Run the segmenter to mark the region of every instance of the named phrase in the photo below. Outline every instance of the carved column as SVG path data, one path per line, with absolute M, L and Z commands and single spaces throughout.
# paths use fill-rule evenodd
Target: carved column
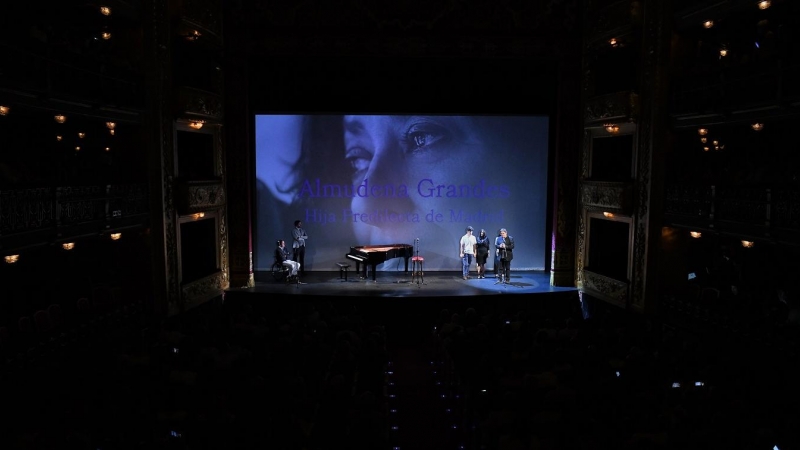
M 150 194 L 151 228 L 154 287 L 154 313 L 156 317 L 166 316 L 169 311 L 177 309 L 180 295 L 176 238 L 177 218 L 174 203 L 173 183 L 174 173 L 173 119 L 172 114 L 172 89 L 170 27 L 167 0 L 145 0 L 142 4 L 142 16 L 144 23 L 145 62 L 147 69 L 145 73 L 148 97 L 146 119 L 148 163 L 149 169 L 148 181 Z
M 578 157 L 582 143 L 580 97 L 580 39 L 570 39 L 565 42 L 563 51 L 559 69 L 559 87 L 557 95 L 558 110 L 556 114 L 555 134 L 555 146 L 553 170 L 553 206 L 551 240 L 550 284 L 554 286 L 575 286 L 575 250 L 578 185 Z
M 655 311 L 657 299 L 657 277 L 656 268 L 659 254 L 663 213 L 663 159 L 666 152 L 668 129 L 668 83 L 670 39 L 670 1 L 644 2 L 641 55 L 641 77 L 639 81 L 641 89 L 641 110 L 637 136 L 637 180 L 635 193 L 634 236 L 630 307 L 641 312 Z
M 252 119 L 249 104 L 249 69 L 247 55 L 249 44 L 247 36 L 243 34 L 245 20 L 241 6 L 235 6 L 237 2 L 225 2 L 226 55 L 227 59 L 225 93 L 225 99 L 228 104 L 225 125 L 226 131 L 227 167 L 229 172 L 238 176 L 227 177 L 229 226 L 230 272 L 231 287 L 254 286 L 253 267 L 252 235 L 253 205 L 251 175 L 254 170 L 253 166 Z

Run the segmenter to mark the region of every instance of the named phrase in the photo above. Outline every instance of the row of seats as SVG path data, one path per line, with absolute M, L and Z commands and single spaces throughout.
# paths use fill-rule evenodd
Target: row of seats
M 721 445 L 736 448 L 771 446 L 798 442 L 798 434 L 791 424 L 800 414 L 799 407 L 784 400 L 797 394 L 791 380 L 798 373 L 752 343 L 702 338 L 612 312 L 585 321 L 578 315 L 561 316 L 534 314 L 522 310 L 514 314 L 480 313 L 473 308 L 438 319 L 436 341 L 453 365 L 460 402 L 453 405 L 459 407 L 466 448 L 626 448 L 687 449 Z

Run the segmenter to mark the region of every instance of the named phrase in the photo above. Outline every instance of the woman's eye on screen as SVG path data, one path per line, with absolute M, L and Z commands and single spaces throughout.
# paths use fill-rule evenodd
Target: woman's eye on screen
M 352 171 L 352 178 L 354 182 L 360 182 L 365 176 L 369 168 L 372 158 L 372 154 L 360 147 L 347 148 L 346 156 L 345 158 L 349 165 Z
M 406 154 L 414 155 L 422 152 L 439 151 L 445 150 L 443 147 L 452 141 L 452 133 L 445 127 L 437 124 L 426 122 L 412 124 L 408 127 L 403 140 L 403 148 Z

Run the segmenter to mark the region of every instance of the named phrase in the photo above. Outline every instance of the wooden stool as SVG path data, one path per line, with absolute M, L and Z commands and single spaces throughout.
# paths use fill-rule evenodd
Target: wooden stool
M 416 282 L 419 284 L 424 282 L 423 266 L 424 258 L 420 256 L 414 256 L 411 258 L 412 264 L 412 278 L 411 282 L 414 283 L 416 277 Z
M 348 263 L 340 262 L 339 262 L 335 264 L 339 267 L 340 273 L 340 279 L 344 278 L 342 279 L 347 282 L 347 276 L 348 270 L 350 266 Z

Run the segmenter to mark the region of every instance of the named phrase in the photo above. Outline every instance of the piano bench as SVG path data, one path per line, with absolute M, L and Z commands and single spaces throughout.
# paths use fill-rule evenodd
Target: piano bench
M 339 267 L 340 275 L 340 279 L 344 278 L 344 281 L 347 281 L 347 275 L 350 264 L 343 262 L 339 262 L 335 264 Z

